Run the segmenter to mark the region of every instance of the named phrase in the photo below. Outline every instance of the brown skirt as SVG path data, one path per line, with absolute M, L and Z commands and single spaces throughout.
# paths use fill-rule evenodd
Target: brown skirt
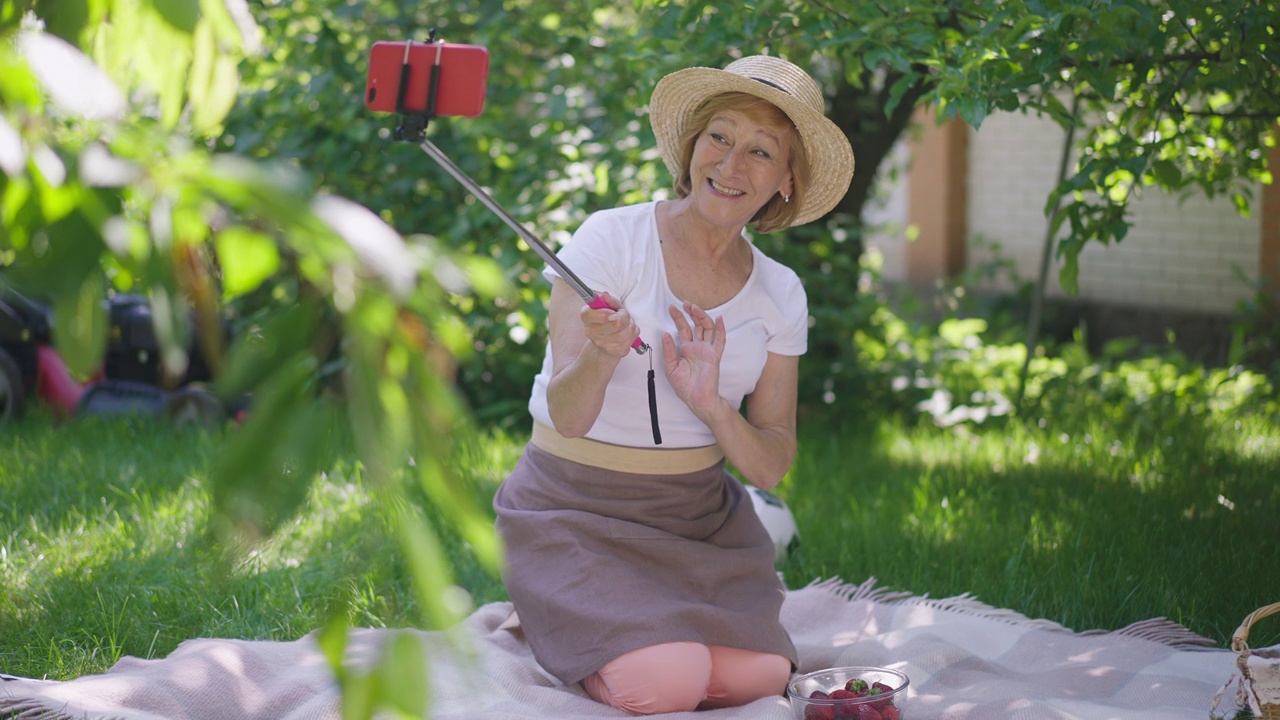
M 618 656 L 638 648 L 668 642 L 689 641 L 781 655 L 797 666 L 796 651 L 778 616 L 786 592 L 773 567 L 774 548 L 741 483 L 725 471 L 723 460 L 698 472 L 675 475 L 651 475 L 614 471 L 567 460 L 530 444 L 495 496 L 496 526 L 507 548 L 503 579 L 536 660 L 565 684 L 575 684 Z

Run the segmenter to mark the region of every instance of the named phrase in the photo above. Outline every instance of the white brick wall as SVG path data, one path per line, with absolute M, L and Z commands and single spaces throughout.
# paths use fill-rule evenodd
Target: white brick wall
M 1231 312 L 1238 301 L 1251 296 L 1257 283 L 1261 229 L 1259 208 L 1248 218 L 1239 216 L 1229 198 L 1209 199 L 1197 192 L 1182 198 L 1145 187 L 1131 204 L 1131 227 L 1124 241 L 1109 247 L 1090 241 L 1080 255 L 1079 298 L 1126 305 L 1209 312 Z M 1055 179 L 1064 132 L 1049 120 L 1007 112 L 990 116 L 979 131 L 970 131 L 967 260 L 970 269 L 996 257 L 1013 260 L 1019 280 L 1036 279 L 1046 228 L 1043 205 Z M 1060 265 L 1055 258 L 1050 270 L 1049 296 L 1066 296 L 1056 278 Z M 990 250 L 991 241 L 1000 244 L 997 252 Z
M 878 254 L 882 262 L 882 275 L 885 279 L 900 280 L 906 277 L 906 265 L 908 192 L 906 179 L 909 159 L 909 149 L 906 143 L 899 141 L 886 159 L 886 166 L 880 169 L 878 180 L 872 197 L 864 209 L 863 220 L 868 232 L 864 245 L 867 252 Z

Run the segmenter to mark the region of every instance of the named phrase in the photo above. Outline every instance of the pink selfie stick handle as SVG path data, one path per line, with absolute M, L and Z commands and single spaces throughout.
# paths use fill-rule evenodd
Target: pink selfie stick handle
M 594 309 L 618 309 L 611 306 L 601 294 L 596 294 L 592 300 L 587 305 Z M 642 353 L 647 349 L 647 345 L 638 336 L 631 346 L 634 349 Z

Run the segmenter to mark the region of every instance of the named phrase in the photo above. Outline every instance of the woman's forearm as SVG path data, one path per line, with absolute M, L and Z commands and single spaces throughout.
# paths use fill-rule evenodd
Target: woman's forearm
M 794 431 L 789 428 L 777 427 L 756 427 L 725 400 L 703 419 L 711 429 L 729 464 L 736 468 L 749 483 L 764 490 L 771 489 L 779 484 L 789 469 L 796 453 L 796 443 Z
M 556 430 L 565 437 L 581 437 L 590 430 L 601 412 L 607 387 L 621 358 L 615 357 L 599 351 L 593 343 L 586 341 L 575 359 L 552 377 L 548 384 L 547 393 L 548 410 Z

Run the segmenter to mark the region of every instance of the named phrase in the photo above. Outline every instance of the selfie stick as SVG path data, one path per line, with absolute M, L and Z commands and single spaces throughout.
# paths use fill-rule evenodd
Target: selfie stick
M 404 102 L 410 72 L 409 53 L 410 43 L 407 42 L 399 81 L 396 108 L 402 119 L 394 134 L 394 139 L 417 143 L 419 147 L 522 238 L 592 309 L 614 309 L 603 296 L 588 286 L 538 238 L 515 219 L 482 188 L 453 163 L 443 152 L 425 137 L 425 130 L 429 121 L 435 116 L 437 94 L 443 46 L 442 42 L 438 45 L 434 62 L 431 68 L 426 113 L 405 113 Z M 653 359 L 650 355 L 650 368 L 648 372 L 648 402 L 654 442 L 660 445 L 662 441 L 658 422 Z M 640 356 L 650 352 L 651 347 L 638 336 L 631 346 Z M 429 32 L 429 42 L 436 43 L 436 31 L 432 28 Z
M 403 101 L 406 91 L 409 66 L 408 43 L 406 43 L 405 58 L 400 80 L 397 108 L 405 119 L 404 124 L 396 129 L 396 139 L 419 143 L 420 148 L 512 229 L 591 307 L 597 309 L 613 309 L 603 296 L 588 286 L 540 240 L 513 217 L 482 188 L 453 163 L 442 151 L 426 138 L 424 132 L 427 124 L 434 115 L 440 70 L 441 52 L 437 50 L 435 61 L 432 66 L 426 113 L 422 114 L 403 113 Z M 637 336 L 631 347 L 642 355 L 650 351 L 650 346 Z M 434 29 L 430 40 L 434 43 Z

